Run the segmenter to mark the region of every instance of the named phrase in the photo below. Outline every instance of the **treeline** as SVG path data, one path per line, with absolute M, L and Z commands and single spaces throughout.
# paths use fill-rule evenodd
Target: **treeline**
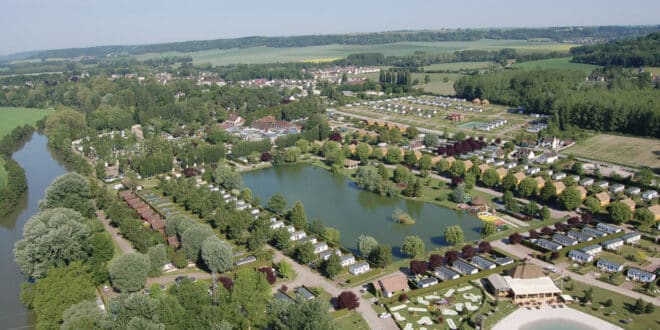
M 24 139 L 33 133 L 34 129 L 32 126 L 25 124 L 26 125 L 17 127 L 9 134 L 4 137 L 0 141 L 0 166 L 4 166 L 6 174 L 6 182 L 0 185 L 0 217 L 4 217 L 13 210 L 20 198 L 27 188 L 27 180 L 23 168 L 11 158 L 13 152 Z
M 303 69 L 317 66 L 317 64 L 299 63 L 277 63 L 275 64 L 268 64 L 232 65 L 217 67 L 217 71 L 223 79 L 230 81 L 235 81 L 257 79 L 266 79 L 270 80 L 277 79 L 308 79 L 312 76 L 301 71 Z
M 233 158 L 244 157 L 249 155 L 253 153 L 261 153 L 269 151 L 272 147 L 271 143 L 269 139 L 264 139 L 259 141 L 240 141 L 233 145 L 231 154 Z
M 658 25 L 652 26 L 610 26 L 588 27 L 514 28 L 470 29 L 427 31 L 399 31 L 353 34 L 315 35 L 280 37 L 260 37 L 260 36 L 231 39 L 203 40 L 146 45 L 132 46 L 100 46 L 96 47 L 64 49 L 25 53 L 24 58 L 71 58 L 81 56 L 90 56 L 103 57 L 109 55 L 159 53 L 172 51 L 185 52 L 190 52 L 214 49 L 223 49 L 256 47 L 261 46 L 283 48 L 336 44 L 357 45 L 383 44 L 408 41 L 468 41 L 484 39 L 516 39 L 521 40 L 545 38 L 557 41 L 574 38 L 614 39 L 644 35 L 658 30 Z
M 569 51 L 573 56 L 573 62 L 586 63 L 605 66 L 622 66 L 629 67 L 652 66 L 660 66 L 660 32 L 655 32 L 643 37 L 616 41 L 604 44 L 582 46 L 573 48 Z
M 497 103 L 513 106 L 523 106 L 528 112 L 546 114 L 550 115 L 550 124 L 555 125 L 562 129 L 567 129 L 572 125 L 594 130 L 616 132 L 644 136 L 660 137 L 660 116 L 657 89 L 652 88 L 648 75 L 640 75 L 633 78 L 618 76 L 609 84 L 589 84 L 584 82 L 584 73 L 570 70 L 506 70 L 506 71 L 463 77 L 454 83 L 457 95 L 469 99 L 478 98 L 487 99 Z

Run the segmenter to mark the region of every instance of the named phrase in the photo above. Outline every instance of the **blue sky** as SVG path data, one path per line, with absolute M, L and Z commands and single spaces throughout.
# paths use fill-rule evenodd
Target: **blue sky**
M 659 23 L 660 1 L 656 0 L 555 0 L 551 1 L 517 0 L 482 1 L 474 0 L 453 1 L 431 0 L 328 1 L 272 0 L 211 1 L 129 0 L 0 0 L 0 55 L 21 51 L 115 44 L 138 44 L 262 35 L 272 36 L 382 31 L 404 29 L 419 29 L 585 25 L 638 25 Z

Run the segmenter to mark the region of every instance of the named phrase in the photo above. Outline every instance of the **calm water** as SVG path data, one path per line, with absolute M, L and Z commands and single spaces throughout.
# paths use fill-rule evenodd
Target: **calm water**
M 27 192 L 20 201 L 15 211 L 5 218 L 0 220 L 0 329 L 21 329 L 34 327 L 35 321 L 34 314 L 28 311 L 19 301 L 20 285 L 24 280 L 14 260 L 13 247 L 15 242 L 22 238 L 22 227 L 28 219 L 38 211 L 38 201 L 43 198 L 45 189 L 54 178 L 63 174 L 67 171 L 62 163 L 54 158 L 47 146 L 47 137 L 35 133 L 30 140 L 18 151 L 14 153 L 13 157 L 25 170 L 28 186 Z
M 466 240 L 478 239 L 482 221 L 473 216 L 431 204 L 398 198 L 385 197 L 358 189 L 349 179 L 318 167 L 301 164 L 297 165 L 283 166 L 243 173 L 244 184 L 251 189 L 254 196 L 258 196 L 264 206 L 272 195 L 279 191 L 287 200 L 289 209 L 297 199 L 303 203 L 309 220 L 319 216 L 326 226 L 333 227 L 340 231 L 342 245 L 355 251 L 358 235 L 365 234 L 373 236 L 380 242 L 390 244 L 395 255 L 400 257 L 399 247 L 406 235 L 419 235 L 425 242 L 427 249 L 447 244 L 443 236 L 445 227 L 458 224 L 463 228 Z M 402 225 L 394 222 L 390 217 L 396 208 L 400 208 L 417 220 L 415 225 Z
M 588 325 L 581 323 L 569 320 L 563 319 L 552 319 L 548 320 L 542 320 L 533 322 L 526 324 L 519 329 L 521 330 L 597 330 L 597 329 Z

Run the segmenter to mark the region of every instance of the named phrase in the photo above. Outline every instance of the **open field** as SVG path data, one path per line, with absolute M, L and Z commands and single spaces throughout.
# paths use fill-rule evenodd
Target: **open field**
M 445 70 L 454 71 L 473 70 L 480 69 L 484 69 L 498 65 L 492 62 L 455 62 L 453 63 L 441 63 L 429 65 L 424 67 L 424 71 L 441 71 Z
M 657 169 L 660 168 L 660 140 L 654 139 L 621 136 L 605 134 L 599 134 L 578 143 L 574 146 L 566 149 L 561 153 L 619 164 L 637 167 L 642 166 L 646 166 Z
M 219 49 L 185 53 L 179 52 L 150 53 L 136 56 L 140 60 L 155 58 L 166 56 L 192 56 L 194 63 L 210 63 L 214 65 L 221 65 L 241 63 L 251 64 L 281 62 L 295 62 L 334 58 L 342 58 L 354 53 L 377 52 L 387 55 L 410 55 L 417 51 L 429 53 L 441 53 L 467 49 L 478 49 L 493 50 L 505 48 L 513 48 L 523 53 L 546 51 L 567 51 L 574 45 L 551 43 L 531 43 L 524 40 L 496 40 L 484 39 L 478 41 L 456 42 L 403 42 L 387 44 L 369 45 L 331 45 L 283 48 L 261 47 L 239 48 L 219 50 Z
M 0 138 L 11 132 L 15 127 L 26 124 L 34 125 L 37 121 L 54 112 L 53 110 L 32 109 L 26 108 L 0 107 Z
M 369 326 L 362 316 L 356 311 L 349 311 L 344 309 L 332 312 L 331 315 L 335 321 L 335 325 L 336 325 L 338 329 L 348 329 L 365 330 L 369 329 Z M 367 303 L 366 301 L 361 303 Z
M 574 63 L 570 62 L 571 57 L 564 57 L 562 58 L 556 58 L 533 61 L 517 63 L 512 65 L 514 68 L 527 69 L 534 69 L 538 68 L 545 69 L 566 69 L 583 71 L 587 74 L 591 73 L 595 69 L 600 66 L 595 65 L 578 63 Z
M 653 74 L 656 76 L 660 75 L 660 67 L 645 67 L 644 70 Z
M 417 88 L 421 88 L 427 92 L 432 93 L 444 95 L 455 95 L 454 82 L 459 79 L 463 75 L 452 73 L 412 73 L 412 78 L 420 81 L 420 85 L 414 86 Z M 424 78 L 427 74 L 432 79 L 428 84 L 424 84 Z

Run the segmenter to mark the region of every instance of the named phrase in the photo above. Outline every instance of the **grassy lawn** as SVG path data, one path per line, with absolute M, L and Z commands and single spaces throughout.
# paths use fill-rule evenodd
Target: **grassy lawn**
M 454 73 L 412 73 L 412 78 L 419 80 L 420 84 L 415 86 L 422 89 L 427 92 L 432 93 L 444 95 L 455 95 L 454 82 L 459 79 L 463 75 Z M 431 78 L 430 82 L 427 84 L 424 83 L 424 79 L 427 74 Z
M 582 304 L 577 302 L 568 306 L 589 314 L 626 329 L 657 329 L 659 325 L 660 315 L 660 310 L 656 309 L 653 314 L 634 314 L 632 310 L 636 300 L 601 288 L 593 287 L 593 300 L 591 306 Z M 564 285 L 564 294 L 569 294 L 575 297 L 583 297 L 585 291 L 591 287 L 586 284 L 572 280 L 570 285 Z M 629 318 L 633 320 L 630 324 L 621 323 L 620 320 Z M 610 298 L 613 303 L 611 307 L 604 306 L 604 303 Z M 572 291 L 566 288 L 571 288 L 572 285 Z
M 36 122 L 48 115 L 54 113 L 54 110 L 33 109 L 27 108 L 5 107 L 0 107 L 0 138 L 1 138 L 8 134 L 15 128 L 18 126 L 26 124 L 35 125 Z
M 365 321 L 360 314 L 354 311 L 349 311 L 344 309 L 332 312 L 331 315 L 335 321 L 335 325 L 337 326 L 337 329 L 349 329 L 366 330 L 370 328 L 366 321 Z
M 452 63 L 441 63 L 429 65 L 424 67 L 424 71 L 464 71 L 468 70 L 485 69 L 496 65 L 498 65 L 492 62 L 456 62 Z
M 591 73 L 595 69 L 600 67 L 596 65 L 577 63 L 573 63 L 569 61 L 573 58 L 571 57 L 565 57 L 561 58 L 556 58 L 533 61 L 523 62 L 518 63 L 511 65 L 515 68 L 525 69 L 529 70 L 534 69 L 562 69 L 583 71 L 587 74 Z
M 599 160 L 636 167 L 643 166 L 648 166 L 656 169 L 660 168 L 660 158 L 657 154 L 660 150 L 660 140 L 604 134 L 598 134 L 566 149 L 561 153 L 587 158 Z

